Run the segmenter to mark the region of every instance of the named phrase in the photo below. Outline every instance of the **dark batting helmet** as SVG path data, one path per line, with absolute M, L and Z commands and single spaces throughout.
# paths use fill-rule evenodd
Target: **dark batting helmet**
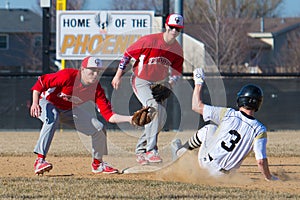
M 263 93 L 262 89 L 258 86 L 252 84 L 248 84 L 241 88 L 237 95 L 237 102 L 239 109 L 240 107 L 244 107 L 247 109 L 255 110 L 255 112 L 258 111 L 262 103 L 263 99 Z

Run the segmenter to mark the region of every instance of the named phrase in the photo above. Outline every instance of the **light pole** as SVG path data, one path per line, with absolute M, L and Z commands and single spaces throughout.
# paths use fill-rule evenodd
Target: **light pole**
M 49 73 L 50 71 L 50 54 L 49 50 L 50 42 L 50 33 L 51 27 L 50 18 L 50 14 L 51 0 L 40 0 L 40 5 L 43 10 L 43 30 L 42 34 L 43 38 L 42 47 L 42 65 L 43 73 Z
M 163 29 L 166 21 L 166 19 L 169 14 L 169 10 L 170 4 L 169 6 L 170 2 L 169 1 L 171 0 L 163 0 L 163 11 L 162 15 L 163 19 L 162 23 L 162 27 Z

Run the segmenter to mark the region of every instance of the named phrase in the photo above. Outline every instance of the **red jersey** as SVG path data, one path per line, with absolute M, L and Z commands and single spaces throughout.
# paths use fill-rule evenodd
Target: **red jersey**
M 166 43 L 163 38 L 163 33 L 153 34 L 144 36 L 127 48 L 124 56 L 134 58 L 136 61 L 133 67 L 133 71 L 136 76 L 142 79 L 152 81 L 160 81 L 166 79 L 170 75 L 171 77 L 180 76 L 182 73 L 183 68 L 182 67 L 184 61 L 182 48 L 177 41 L 171 44 Z
M 72 109 L 72 106 L 76 106 L 88 101 L 92 101 L 95 102 L 103 117 L 108 121 L 110 117 L 114 114 L 110 103 L 106 97 L 104 91 L 99 82 L 91 85 L 86 86 L 81 83 L 81 75 L 78 69 L 65 69 L 54 73 L 47 74 L 40 76 L 35 84 L 31 89 L 36 91 L 41 92 L 41 96 L 45 98 L 50 102 L 56 107 L 63 110 L 68 110 Z

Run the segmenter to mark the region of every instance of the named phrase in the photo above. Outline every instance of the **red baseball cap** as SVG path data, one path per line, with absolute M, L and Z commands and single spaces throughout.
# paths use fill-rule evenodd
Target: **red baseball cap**
M 84 58 L 82 62 L 82 67 L 85 68 L 103 68 L 103 65 L 101 59 L 100 59 L 96 57 L 89 56 L 85 58 Z
M 167 17 L 166 22 L 166 24 L 169 26 L 180 28 L 184 28 L 183 21 L 183 17 L 179 14 L 171 14 Z

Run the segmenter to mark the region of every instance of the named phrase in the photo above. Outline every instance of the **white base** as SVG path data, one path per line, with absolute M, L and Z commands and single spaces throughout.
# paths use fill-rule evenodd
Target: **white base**
M 139 165 L 137 166 L 129 167 L 122 170 L 121 173 L 124 174 L 139 173 L 146 173 L 155 171 L 161 169 L 161 167 L 149 165 Z

